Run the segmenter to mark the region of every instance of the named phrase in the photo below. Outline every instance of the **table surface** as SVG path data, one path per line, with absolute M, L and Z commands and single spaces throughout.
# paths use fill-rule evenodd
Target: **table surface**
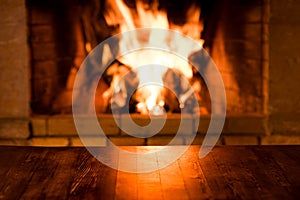
M 83 147 L 7 147 L 1 146 L 0 151 L 0 199 L 300 199 L 300 146 L 217 146 L 204 158 L 198 159 L 199 146 L 191 146 L 185 154 L 169 166 L 151 173 L 140 174 L 124 172 L 112 169 L 99 162 Z M 131 151 L 140 150 L 148 150 L 156 147 L 124 147 Z

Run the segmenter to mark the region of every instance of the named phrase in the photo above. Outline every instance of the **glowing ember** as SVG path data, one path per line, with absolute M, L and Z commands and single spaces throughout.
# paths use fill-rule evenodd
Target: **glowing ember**
M 188 62 L 181 58 L 169 52 L 172 52 L 176 52 L 187 60 L 188 56 L 192 53 L 199 50 L 203 43 L 200 39 L 200 35 L 202 30 L 202 26 L 199 22 L 200 14 L 200 8 L 194 5 L 190 7 L 186 15 L 186 23 L 180 26 L 168 22 L 167 14 L 165 10 L 160 10 L 158 1 L 156 0 L 150 5 L 145 3 L 141 0 L 136 0 L 136 8 L 129 7 L 121 0 L 109 0 L 106 4 L 107 10 L 105 14 L 105 19 L 109 25 L 114 25 L 118 24 L 120 28 L 120 32 L 124 32 L 140 28 L 151 28 L 170 29 L 178 31 L 186 35 L 199 42 L 199 47 L 194 44 L 187 44 L 183 37 L 171 33 L 165 34 L 156 34 L 149 29 L 145 29 L 144 34 L 136 35 L 136 31 L 131 34 L 127 34 L 119 41 L 119 47 L 122 52 L 130 52 L 118 58 L 120 62 L 130 67 L 136 73 L 139 80 L 139 88 L 137 91 L 137 111 L 144 114 L 149 113 L 156 115 L 160 115 L 164 113 L 163 107 L 165 103 L 163 95 L 163 77 L 168 68 L 174 69 L 184 75 L 187 79 L 191 79 L 193 75 L 192 69 Z M 114 77 L 109 90 L 114 89 L 116 94 L 121 87 L 122 82 L 119 74 Z M 165 49 L 171 50 L 168 52 L 143 48 L 133 52 L 130 50 L 143 46 L 148 46 L 154 44 L 158 45 Z M 180 105 L 183 106 L 186 100 L 191 94 L 192 89 L 190 89 L 179 99 Z M 103 95 L 107 97 L 112 92 L 106 91 Z M 118 100 L 120 106 L 123 105 L 122 101 Z M 148 84 L 152 82 L 156 84 Z

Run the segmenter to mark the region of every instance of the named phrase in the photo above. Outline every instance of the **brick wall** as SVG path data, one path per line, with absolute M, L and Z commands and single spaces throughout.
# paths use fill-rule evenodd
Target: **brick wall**
M 204 37 L 210 54 L 218 67 L 223 78 L 228 102 L 227 109 L 227 114 L 236 114 L 263 113 L 266 106 L 263 83 L 267 78 L 264 73 L 264 67 L 263 60 L 268 61 L 264 53 L 264 34 L 265 18 L 269 16 L 264 7 L 268 6 L 268 0 L 255 0 L 249 1 L 231 0 L 230 3 L 227 1 L 206 1 L 209 3 L 203 8 L 205 24 Z
M 98 116 L 99 123 L 106 136 L 106 138 L 97 137 L 96 130 L 94 133 L 87 127 L 88 132 L 82 134 L 90 145 L 100 144 L 105 146 L 107 144 L 107 138 L 114 143 L 117 145 L 166 145 L 174 138 L 177 133 L 181 118 L 179 114 L 175 114 L 169 115 L 164 126 L 155 136 L 147 138 L 135 138 L 129 135 L 124 131 L 126 127 L 127 121 L 130 117 L 139 125 L 144 126 L 149 123 L 149 118 L 136 114 L 130 116 L 126 115 L 122 115 L 118 116 L 114 119 L 112 115 L 107 114 Z M 33 117 L 31 121 L 32 135 L 28 140 L 23 140 L 13 139 L 0 141 L 0 144 L 23 144 L 37 146 L 81 146 L 82 144 L 79 138 L 71 115 L 59 115 L 55 116 L 39 116 Z M 225 122 L 223 132 L 217 144 L 261 144 L 265 137 L 265 117 L 257 115 L 250 115 L 248 116 L 244 116 L 228 117 Z M 178 137 L 173 143 L 177 145 L 185 145 L 191 137 L 193 132 L 198 132 L 192 144 L 202 144 L 205 135 L 210 121 L 209 116 L 201 116 L 199 124 L 195 123 L 197 120 L 191 116 L 184 116 L 185 123 L 184 132 L 182 137 Z M 119 127 L 115 121 L 115 120 L 119 121 Z
M 300 59 L 299 55 L 300 51 L 300 17 L 299 15 L 300 1 L 286 1 L 272 0 L 270 2 L 271 10 L 271 14 L 269 27 L 270 35 L 269 39 L 270 47 L 270 58 L 269 81 L 269 105 L 268 109 L 270 117 L 269 122 L 269 134 L 276 135 L 276 139 L 272 140 L 273 142 L 280 141 L 284 138 L 295 137 L 299 137 L 300 131 L 300 94 L 299 85 L 300 63 Z
M 0 69 L 0 138 L 25 138 L 29 137 L 29 100 L 30 96 L 29 79 L 29 59 L 27 41 L 27 32 L 26 15 L 25 2 L 22 0 L 1 0 L 0 5 Z
M 61 1 L 57 0 L 46 0 L 42 2 L 34 0 L 27 0 L 28 24 L 28 38 L 30 43 L 32 75 L 32 94 L 31 99 L 32 111 L 37 114 L 52 114 L 56 112 L 63 112 L 68 108 L 70 112 L 71 98 L 70 92 L 69 97 L 64 99 L 64 104 L 57 105 L 57 99 L 60 94 L 70 89 L 67 83 L 71 68 L 78 68 L 85 57 L 84 41 L 80 23 L 81 11 L 82 10 L 79 4 L 68 0 Z

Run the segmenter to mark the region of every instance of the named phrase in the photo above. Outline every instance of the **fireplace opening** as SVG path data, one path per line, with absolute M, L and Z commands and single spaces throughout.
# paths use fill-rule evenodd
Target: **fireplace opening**
M 134 1 L 128 0 L 79 0 L 75 1 L 67 0 L 60 1 L 54 0 L 39 1 L 35 0 L 27 0 L 29 35 L 29 40 L 31 49 L 32 83 L 31 107 L 34 114 L 70 114 L 72 109 L 72 94 L 74 79 L 77 71 L 86 56 L 94 47 L 107 38 L 117 33 L 135 28 L 147 27 L 166 28 L 180 31 L 184 34 L 198 41 L 211 56 L 218 67 L 224 82 L 227 98 L 227 113 L 240 115 L 252 113 L 263 113 L 265 107 L 264 86 L 265 78 L 263 65 L 265 60 L 264 47 L 264 1 L 260 0 L 245 1 L 233 0 L 229 5 L 225 0 L 201 1 L 188 1 L 138 0 Z M 159 107 L 164 107 L 166 111 L 174 113 L 180 112 L 182 106 L 191 111 L 198 102 L 201 114 L 210 114 L 210 103 L 209 94 L 203 80 L 200 76 L 195 76 L 195 69 L 187 63 L 183 64 L 190 67 L 183 69 L 173 67 L 164 72 L 161 76 L 163 83 L 171 88 L 177 88 L 172 91 L 168 89 L 161 90 L 156 88 L 162 95 L 154 97 L 154 103 L 150 101 L 153 94 L 148 94 L 148 98 L 144 98 L 137 90 L 132 97 L 122 96 L 113 97 L 111 89 L 122 86 L 126 91 L 136 87 L 141 80 L 133 69 L 134 65 L 118 58 L 105 72 L 103 76 L 99 81 L 95 98 L 96 113 L 111 113 L 111 98 L 118 98 L 117 104 L 122 114 L 122 100 L 130 98 L 129 112 L 136 112 L 144 114 L 148 112 L 160 112 Z M 189 72 L 192 76 L 188 78 L 196 91 L 196 95 L 189 95 L 189 91 L 180 80 L 184 77 L 188 77 Z M 131 83 L 127 81 L 122 85 L 118 84 L 114 85 L 119 76 L 128 72 L 132 71 L 127 75 Z M 182 102 L 175 98 L 174 90 L 183 97 L 186 93 L 186 101 Z

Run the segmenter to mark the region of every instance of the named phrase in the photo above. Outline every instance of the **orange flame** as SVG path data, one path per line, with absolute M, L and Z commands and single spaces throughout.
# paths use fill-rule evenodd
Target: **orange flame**
M 163 88 L 157 85 L 153 85 L 145 84 L 151 82 L 158 83 L 163 86 L 162 78 L 165 73 L 167 68 L 174 68 L 178 70 L 188 79 L 192 78 L 192 69 L 188 62 L 170 52 L 176 52 L 187 59 L 192 52 L 199 50 L 199 46 L 202 46 L 203 42 L 200 38 L 202 29 L 202 25 L 199 21 L 200 15 L 200 8 L 194 5 L 190 7 L 187 13 L 187 23 L 181 26 L 169 24 L 166 11 L 158 9 L 158 1 L 154 0 L 150 7 L 141 0 L 136 0 L 136 9 L 130 8 L 121 0 L 110 0 L 106 3 L 107 11 L 105 14 L 105 18 L 108 24 L 112 25 L 119 24 L 120 32 L 125 32 L 139 28 L 151 28 L 170 29 L 178 31 L 186 35 L 199 42 L 200 45 L 186 44 L 183 37 L 170 33 L 165 35 L 161 34 L 156 34 L 149 29 L 142 35 L 136 35 L 134 31 L 130 34 L 124 34 L 119 43 L 119 47 L 122 52 L 131 52 L 118 58 L 123 63 L 131 67 L 136 72 L 140 82 L 140 87 L 137 92 L 140 104 L 136 105 L 138 110 L 143 113 L 150 111 L 157 105 L 165 105 L 161 96 Z M 143 46 L 143 44 L 151 45 L 158 44 L 165 49 L 169 49 L 169 52 L 155 50 L 139 48 L 139 50 L 132 52 L 129 51 Z M 140 67 L 146 65 L 148 67 Z M 165 66 L 163 68 L 159 66 Z

